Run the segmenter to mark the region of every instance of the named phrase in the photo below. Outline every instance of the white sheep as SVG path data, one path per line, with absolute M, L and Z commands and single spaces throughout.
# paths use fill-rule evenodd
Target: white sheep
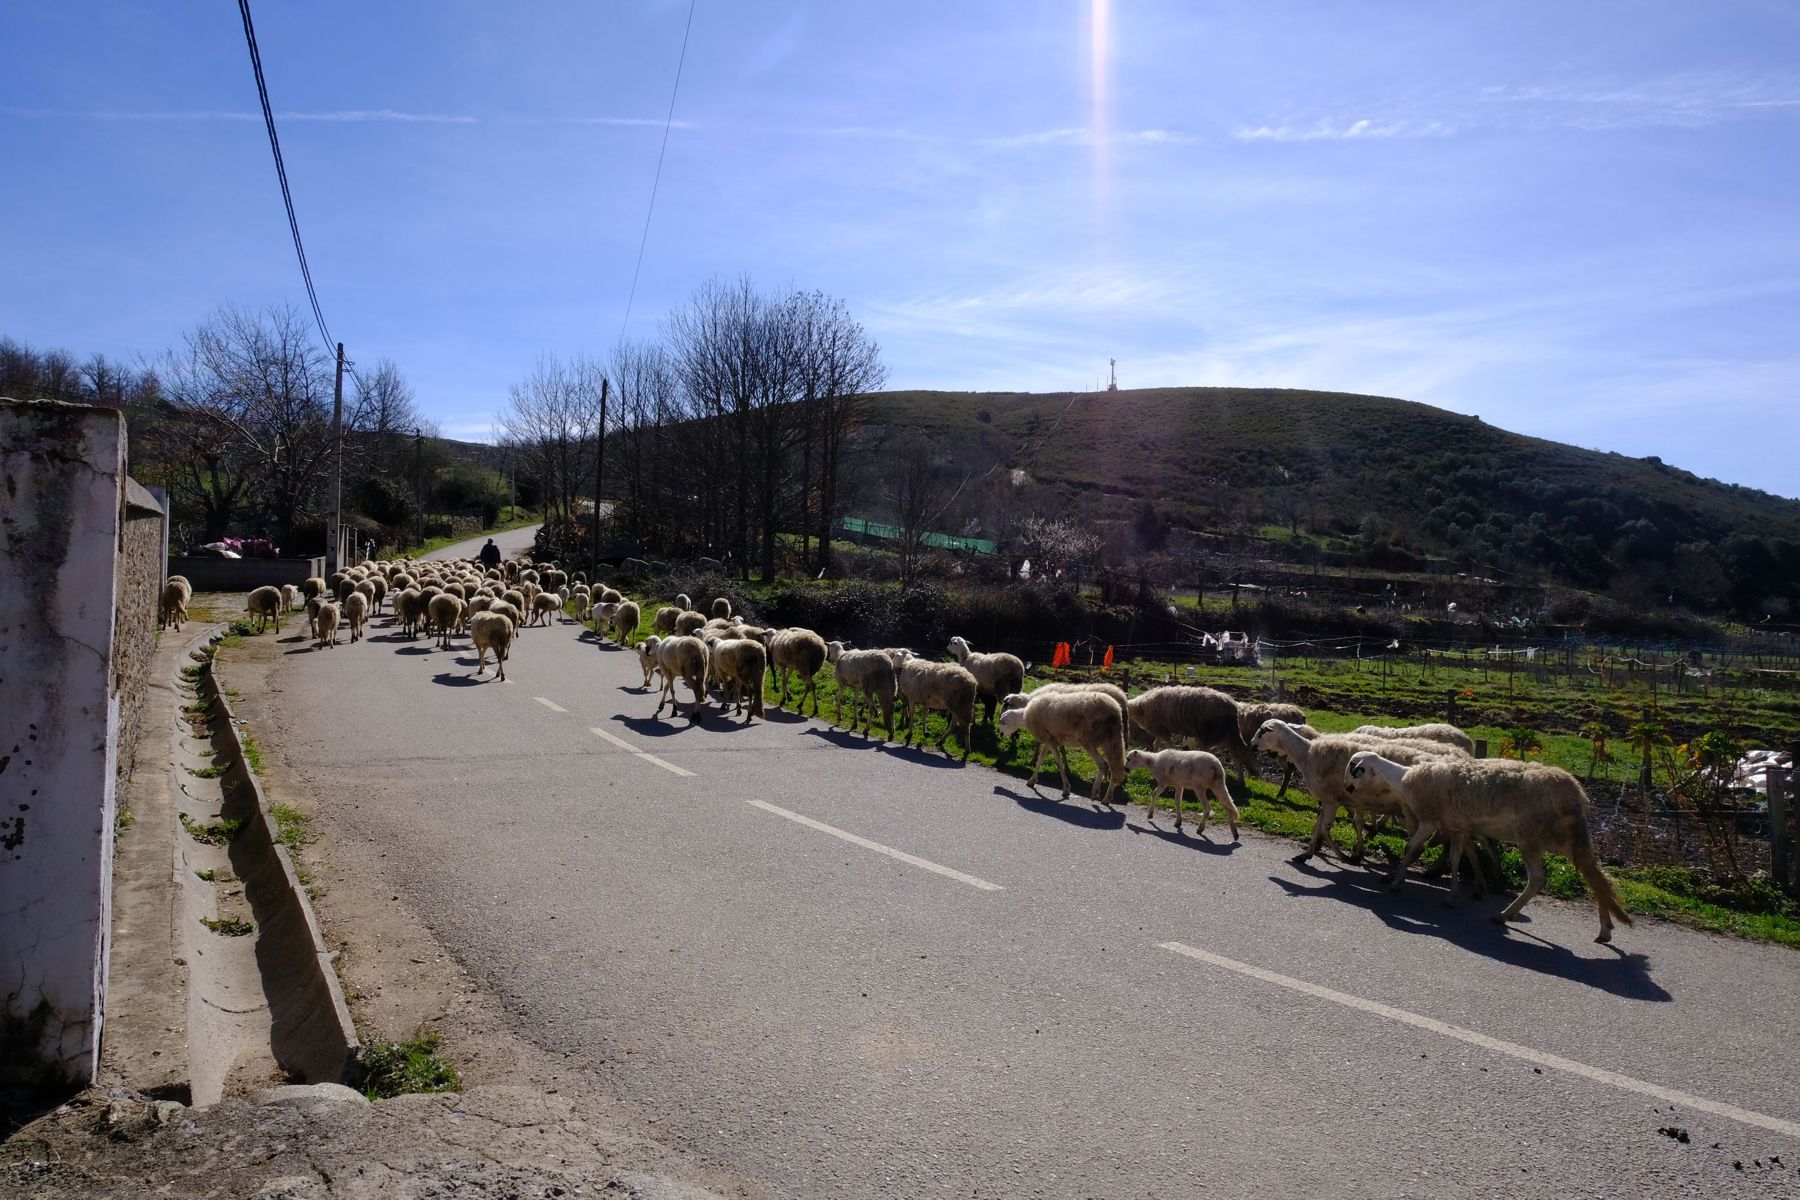
M 1389 880 L 1389 889 L 1398 890 L 1407 869 L 1433 835 L 1445 832 L 1451 839 L 1450 904 L 1454 901 L 1462 848 L 1470 836 L 1492 838 L 1519 846 L 1529 876 L 1525 888 L 1494 920 L 1502 923 L 1516 919 L 1525 905 L 1542 890 L 1546 880 L 1545 852 L 1565 855 L 1589 884 L 1600 918 L 1599 943 L 1610 942 L 1614 915 L 1627 926 L 1632 924 L 1611 881 L 1597 862 L 1587 818 L 1587 796 L 1579 781 L 1563 769 L 1540 763 L 1458 757 L 1407 765 L 1371 749 L 1354 754 L 1346 771 L 1346 785 L 1355 792 L 1376 781 L 1399 798 L 1414 826 L 1404 854 Z
M 971 730 L 978 685 L 973 675 L 959 664 L 935 662 L 909 656 L 898 667 L 897 688 L 908 729 L 907 747 L 913 745 L 922 721 L 919 708 L 943 710 L 947 715 L 946 730 L 937 745 L 948 757 L 947 742 L 952 731 L 959 732 L 964 746 L 962 761 L 966 763 L 971 747 Z
M 1273 702 L 1240 702 L 1238 724 L 1240 739 L 1247 745 L 1252 741 L 1256 733 L 1267 720 L 1281 720 L 1297 727 L 1304 726 L 1306 715 L 1302 709 L 1292 704 Z M 1277 798 L 1284 797 L 1294 773 L 1292 763 L 1284 763 L 1282 779 L 1277 794 Z
M 249 593 L 246 599 L 246 613 L 258 619 L 258 632 L 264 632 L 272 618 L 277 634 L 281 629 L 282 598 L 280 590 L 273 586 L 262 586 Z
M 312 622 L 318 647 L 331 647 L 337 645 L 337 630 L 341 615 L 340 606 L 334 601 L 321 601 L 318 606 Z
M 1453 746 L 1469 754 L 1474 754 L 1474 741 L 1469 735 L 1454 725 L 1438 723 L 1395 728 L 1378 725 L 1363 725 L 1351 731 L 1354 735 L 1387 739 L 1438 741 Z
M 634 648 L 643 671 L 643 688 L 648 689 L 651 685 L 653 678 L 660 670 L 657 657 L 657 647 L 661 640 L 660 636 L 652 634 Z
M 294 611 L 302 606 L 305 598 L 297 585 L 289 584 L 283 584 L 281 588 L 283 606 L 285 611 Z
M 191 586 L 184 576 L 175 575 L 169 577 L 160 594 L 159 615 L 159 629 L 171 626 L 179 631 L 187 618 L 187 606 L 192 596 Z
M 803 688 L 796 712 L 801 711 L 808 696 L 812 696 L 814 717 L 819 712 L 815 677 L 826 661 L 826 646 L 823 637 L 810 629 L 794 627 L 768 631 L 765 637 L 770 671 L 779 690 L 778 705 L 785 708 L 789 702 L 790 672 L 798 675 Z
M 641 610 L 636 602 L 627 600 L 618 601 L 612 617 L 612 632 L 617 645 L 630 646 L 641 620 Z
M 470 620 L 470 634 L 478 656 L 478 676 L 484 674 L 486 655 L 490 649 L 494 652 L 498 681 L 506 681 L 505 665 L 510 653 L 510 648 L 516 629 L 513 619 L 506 613 L 490 610 L 475 614 Z
M 716 618 L 730 619 L 733 614 L 731 602 L 727 597 L 720 596 L 715 598 L 710 607 L 711 615 Z
M 697 611 L 687 610 L 680 613 L 675 621 L 674 631 L 677 636 L 694 636 L 705 626 L 707 619 L 705 615 Z
M 356 591 L 346 598 L 344 605 L 344 617 L 350 629 L 350 639 L 353 644 L 363 638 L 370 605 L 369 597 L 360 591 Z
M 869 735 L 875 704 L 880 706 L 888 741 L 894 737 L 894 707 L 897 690 L 897 674 L 893 658 L 883 649 L 859 650 L 848 648 L 840 641 L 833 641 L 826 644 L 826 661 L 834 665 L 837 690 L 837 709 L 833 728 L 842 725 L 844 702 L 847 693 L 853 697 L 853 708 L 861 712 L 863 723 L 860 732 Z
M 748 639 L 715 637 L 707 641 L 710 655 L 710 669 L 724 698 L 733 702 L 733 711 L 743 710 L 745 725 L 754 717 L 764 717 L 763 677 L 766 667 L 766 649 L 761 642 Z
M 1461 755 L 1461 751 L 1442 743 L 1378 740 L 1355 735 L 1319 735 L 1308 740 L 1298 727 L 1279 720 L 1266 721 L 1251 743 L 1254 749 L 1273 752 L 1293 764 L 1319 807 L 1309 846 L 1291 859 L 1299 864 L 1319 853 L 1341 806 L 1350 810 L 1355 839 L 1354 848 L 1344 861 L 1355 863 L 1362 859 L 1371 816 L 1405 817 L 1397 797 L 1379 795 L 1370 788 L 1354 799 L 1344 790 L 1344 771 L 1353 754 L 1383 745 L 1398 758 L 1410 763 Z
M 676 621 L 685 610 L 679 607 L 671 606 L 662 606 L 657 609 L 653 621 L 653 630 L 658 635 L 667 637 L 674 634 Z
M 1035 788 L 1046 748 L 1053 753 L 1060 771 L 1063 799 L 1069 797 L 1070 789 L 1065 747 L 1072 745 L 1086 752 L 1095 763 L 1095 774 L 1089 798 L 1110 805 L 1113 794 L 1121 788 L 1125 777 L 1125 713 L 1112 697 L 1096 691 L 1058 690 L 1047 692 L 1040 688 L 1022 708 L 1010 708 L 1002 713 L 999 728 L 1003 737 L 1027 729 L 1039 743 L 1029 784 Z
M 443 592 L 431 597 L 427 609 L 430 622 L 437 635 L 439 648 L 448 650 L 450 636 L 460 624 L 463 616 L 463 601 L 451 593 Z
M 675 684 L 678 679 L 685 681 L 693 692 L 694 700 L 690 713 L 690 722 L 699 723 L 705 702 L 708 683 L 709 658 L 705 644 L 698 637 L 674 636 L 660 641 L 656 648 L 658 664 L 664 677 L 661 699 L 653 716 L 660 717 L 664 704 L 668 704 L 672 715 L 678 714 L 678 703 L 675 697 Z
M 532 600 L 530 624 L 540 624 L 548 626 L 551 622 L 551 617 L 562 610 L 562 600 L 555 592 L 539 592 Z
M 975 653 L 967 639 L 957 636 L 950 639 L 947 650 L 977 678 L 979 694 L 986 702 L 984 722 L 993 723 L 996 707 L 1006 695 L 1022 692 L 1025 670 L 1023 661 L 1014 655 L 1002 652 Z
M 1217 795 L 1227 817 L 1233 841 L 1239 840 L 1239 812 L 1227 788 L 1224 767 L 1218 758 L 1210 752 L 1178 749 L 1151 751 L 1133 749 L 1125 758 L 1126 771 L 1142 768 L 1150 771 L 1155 785 L 1147 804 L 1150 820 L 1154 823 L 1155 800 L 1166 790 L 1173 790 L 1176 829 L 1183 828 L 1182 808 L 1185 792 L 1191 788 L 1202 811 L 1196 832 L 1203 835 L 1211 815 L 1211 797 Z

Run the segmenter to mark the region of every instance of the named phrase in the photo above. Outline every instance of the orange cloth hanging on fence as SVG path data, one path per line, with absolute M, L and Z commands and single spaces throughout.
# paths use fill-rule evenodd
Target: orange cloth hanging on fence
M 1112 645 L 1108 645 L 1103 659 L 1102 670 L 1109 670 L 1114 660 L 1114 649 Z
M 1071 648 L 1068 642 L 1058 642 L 1054 648 L 1051 666 L 1057 668 L 1068 666 L 1071 660 Z

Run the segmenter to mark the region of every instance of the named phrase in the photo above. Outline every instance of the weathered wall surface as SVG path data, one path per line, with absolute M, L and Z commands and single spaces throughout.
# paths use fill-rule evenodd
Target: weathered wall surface
M 91 1080 L 97 1060 L 106 980 L 119 715 L 114 666 L 115 626 L 119 601 L 115 578 L 125 500 L 126 439 L 123 418 L 116 412 L 64 404 L 0 402 L 0 697 L 0 901 L 0 1085 L 69 1085 Z
M 117 570 L 112 689 L 119 699 L 120 715 L 116 779 L 121 788 L 132 772 L 148 689 L 148 672 L 156 646 L 160 593 L 164 580 L 164 518 L 157 501 L 135 481 L 127 479 Z

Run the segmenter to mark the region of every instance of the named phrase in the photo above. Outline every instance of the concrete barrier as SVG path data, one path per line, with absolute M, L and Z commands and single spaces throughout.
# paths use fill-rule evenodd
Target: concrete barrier
M 306 578 L 323 577 L 325 560 L 322 556 L 297 559 L 274 559 L 252 558 L 227 559 L 208 556 L 169 556 L 168 574 L 185 576 L 197 592 L 247 592 L 266 585 L 301 584 Z
M 285 847 L 279 843 L 276 825 L 255 772 L 251 771 L 215 659 L 202 674 L 203 694 L 214 700 L 218 737 L 230 763 L 225 777 L 227 802 L 220 815 L 245 823 L 228 850 L 233 869 L 241 881 L 257 927 L 256 955 L 272 1017 L 272 1052 L 282 1068 L 307 1083 L 348 1081 L 361 1048 L 317 918 Z

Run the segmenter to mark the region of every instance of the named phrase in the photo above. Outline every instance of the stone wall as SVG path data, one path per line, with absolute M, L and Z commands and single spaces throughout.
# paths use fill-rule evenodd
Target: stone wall
M 134 481 L 127 479 L 117 570 L 113 656 L 113 692 L 118 696 L 120 713 L 116 780 L 121 789 L 133 769 L 149 680 L 149 667 L 156 648 L 161 588 L 164 582 L 164 514 L 156 499 Z

